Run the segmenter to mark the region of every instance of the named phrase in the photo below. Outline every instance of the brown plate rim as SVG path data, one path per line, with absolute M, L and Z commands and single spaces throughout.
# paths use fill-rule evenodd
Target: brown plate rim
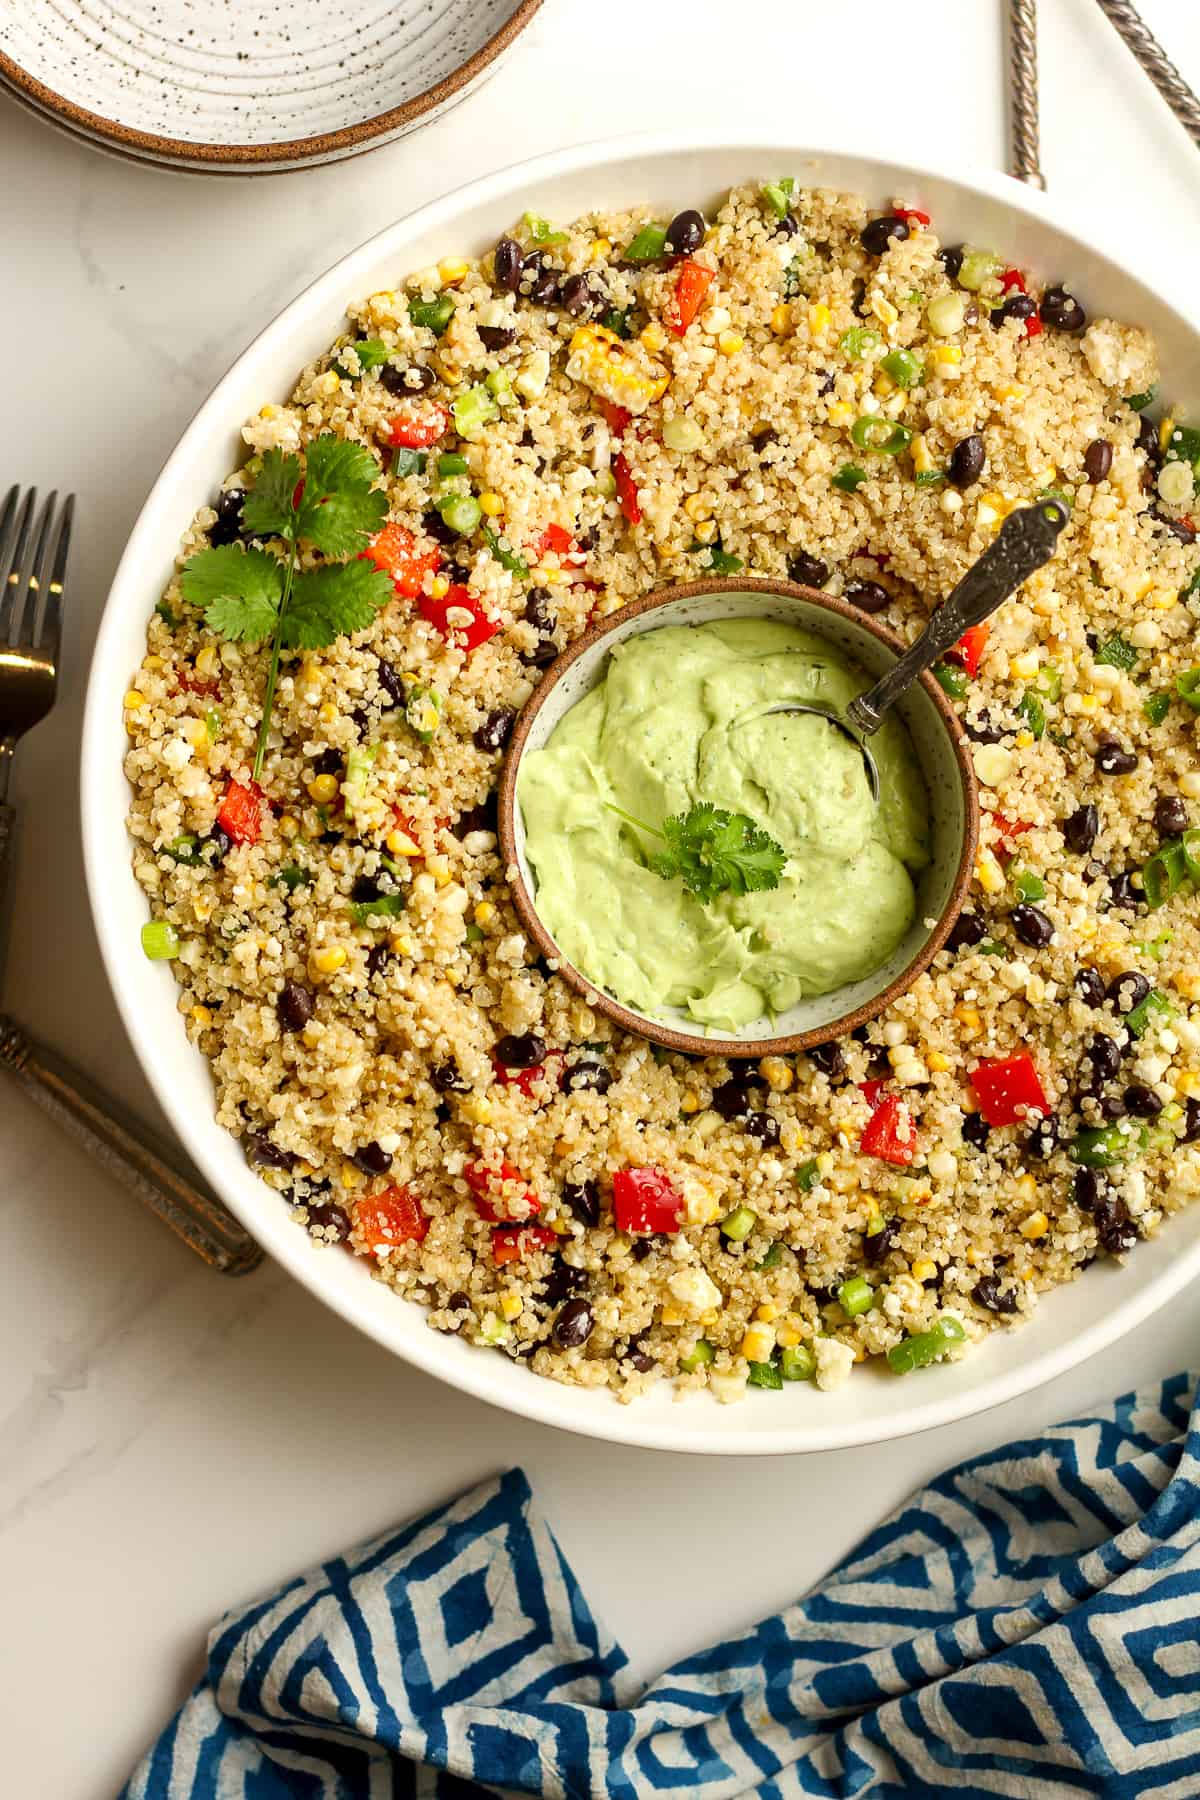
M 414 98 L 358 124 L 307 137 L 262 144 L 215 144 L 179 139 L 126 126 L 77 105 L 38 80 L 0 49 L 0 71 L 10 83 L 45 111 L 128 151 L 183 164 L 208 165 L 239 164 L 250 170 L 290 161 L 307 162 L 369 147 L 373 141 L 411 125 L 452 98 L 484 72 L 522 33 L 541 6 L 544 0 L 520 0 L 517 8 L 485 44 L 450 74 Z
M 509 888 L 517 914 L 542 956 L 554 963 L 567 984 L 622 1030 L 684 1055 L 741 1060 L 769 1055 L 792 1055 L 845 1035 L 882 1013 L 921 976 L 944 946 L 966 900 L 978 849 L 980 801 L 969 740 L 945 692 L 928 670 L 919 681 L 935 705 L 952 744 L 965 803 L 966 827 L 954 885 L 937 923 L 914 958 L 877 997 L 827 1025 L 792 1034 L 727 1042 L 661 1025 L 629 1009 L 597 987 L 565 957 L 540 920 L 517 861 L 514 824 L 517 770 L 532 724 L 552 691 L 574 662 L 626 621 L 674 602 L 716 594 L 758 593 L 810 602 L 868 631 L 897 658 L 909 647 L 894 631 L 840 598 L 811 587 L 767 577 L 705 578 L 656 590 L 597 623 L 559 655 L 522 708 L 505 752 L 498 792 L 498 836 Z

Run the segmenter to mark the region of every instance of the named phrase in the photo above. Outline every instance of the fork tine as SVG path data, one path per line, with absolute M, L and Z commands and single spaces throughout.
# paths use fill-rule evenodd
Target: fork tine
M 16 640 L 17 645 L 33 646 L 35 640 L 35 631 L 41 594 L 45 584 L 57 501 L 57 490 L 50 492 L 42 508 L 29 561 L 25 605 L 17 627 Z
M 58 530 L 58 538 L 47 584 L 45 605 L 37 647 L 43 651 L 48 651 L 52 660 L 57 664 L 60 647 L 65 581 L 75 502 L 75 497 L 72 493 L 66 499 Z
M 0 580 L 4 584 L 0 588 L 0 645 L 11 643 L 17 609 L 17 598 L 30 526 L 37 496 L 37 489 L 29 489 L 17 516 L 15 541 L 6 567 L 0 563 Z

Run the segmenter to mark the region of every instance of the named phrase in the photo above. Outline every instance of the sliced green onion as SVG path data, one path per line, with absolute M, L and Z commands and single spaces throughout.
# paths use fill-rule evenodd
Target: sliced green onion
M 788 214 L 795 187 L 795 180 L 789 176 L 776 181 L 764 184 L 759 191 L 778 220 L 782 221 Z
M 869 479 L 867 472 L 853 464 L 844 464 L 831 479 L 833 486 L 846 493 L 854 493 L 858 487 Z
M 482 511 L 479 500 L 473 495 L 451 494 L 439 503 L 438 512 L 448 528 L 460 535 L 470 536 L 478 526 L 482 517 Z
M 180 864 L 187 866 L 203 866 L 203 860 L 200 854 L 200 839 L 194 834 L 182 834 L 164 846 L 164 852 Z
M 1200 711 L 1200 667 L 1195 667 L 1180 674 L 1175 681 L 1175 691 L 1178 697 L 1193 710 Z
M 1126 397 L 1125 404 L 1136 412 L 1140 413 L 1152 404 L 1158 396 L 1159 384 L 1155 383 L 1145 391 Z
M 750 1362 L 748 1366 L 748 1383 L 764 1389 L 777 1390 L 782 1388 L 783 1378 L 779 1367 L 773 1362 Z
M 666 241 L 667 227 L 649 223 L 640 229 L 625 251 L 625 260 L 633 262 L 650 262 L 658 259 L 663 255 Z
M 947 477 L 947 470 L 929 470 L 915 473 L 914 482 L 917 487 L 932 487 L 945 481 Z
M 980 942 L 977 948 L 977 953 L 1007 961 L 1009 953 L 1005 945 L 994 940 L 987 939 Z
M 918 384 L 924 376 L 924 364 L 922 359 L 909 350 L 896 349 L 883 358 L 880 366 L 896 384 L 899 388 L 908 389 Z
M 367 901 L 350 903 L 350 913 L 357 924 L 365 925 L 373 918 L 398 918 L 405 912 L 406 902 L 403 895 L 386 894 Z
M 1113 666 L 1125 672 L 1131 672 L 1139 660 L 1139 654 L 1136 648 L 1118 633 L 1113 633 L 1103 641 L 1094 656 L 1094 663 Z
M 511 377 L 506 369 L 498 368 L 490 371 L 485 378 L 484 384 L 488 391 L 497 401 L 502 406 L 514 403 L 516 398 Z
M 956 699 L 965 699 L 969 690 L 969 678 L 964 669 L 943 662 L 935 665 L 932 671 L 935 678 L 949 697 Z
M 966 303 L 961 294 L 950 292 L 936 296 L 926 307 L 926 320 L 931 331 L 937 336 L 946 337 L 954 336 L 964 327 Z
M 152 920 L 141 927 L 141 944 L 145 956 L 152 961 L 173 959 L 179 955 L 181 947 L 180 939 L 175 927 L 166 920 Z
M 744 566 L 743 560 L 725 551 L 719 546 L 706 546 L 695 542 L 691 548 L 702 554 L 708 552 L 708 566 L 714 574 L 731 574 L 739 572 Z
M 721 1234 L 733 1241 L 742 1241 L 750 1235 L 758 1221 L 758 1213 L 744 1205 L 739 1205 L 722 1220 L 719 1227 Z
M 780 1356 L 780 1373 L 784 1381 L 797 1381 L 810 1380 L 816 1372 L 816 1361 L 814 1353 L 808 1345 L 804 1343 L 782 1348 Z
M 772 1269 L 778 1266 L 782 1259 L 782 1249 L 780 1244 L 776 1241 L 771 1243 L 764 1255 L 755 1266 L 758 1271 L 764 1271 Z
M 1016 709 L 1018 716 L 1023 717 L 1035 738 L 1039 739 L 1044 735 L 1046 723 L 1045 709 L 1040 698 L 1034 692 L 1026 691 Z
M 458 453 L 446 453 L 438 457 L 436 467 L 437 474 L 440 478 L 447 479 L 469 473 L 468 463 L 465 457 Z
M 465 390 L 452 404 L 451 409 L 458 434 L 469 441 L 479 436 L 485 427 L 499 416 L 499 408 L 494 398 L 485 385 L 477 384 Z
M 532 242 L 540 246 L 555 246 L 567 242 L 568 234 L 559 230 L 546 219 L 531 212 L 526 212 L 524 216 L 525 229 Z
M 1145 998 L 1124 1017 L 1124 1023 L 1133 1037 L 1140 1039 L 1157 1023 L 1164 1023 L 1175 1016 L 1175 1010 L 1165 995 L 1153 987 Z
M 837 1299 L 847 1316 L 853 1318 L 871 1310 L 875 1302 L 874 1289 L 862 1275 L 855 1275 L 840 1284 L 837 1290 Z
M 415 296 L 409 300 L 408 307 L 410 319 L 415 325 L 427 328 L 439 336 L 443 334 L 455 309 L 454 299 L 449 293 L 443 292 L 430 302 Z
M 887 1361 L 893 1372 L 902 1375 L 927 1366 L 941 1358 L 953 1344 L 965 1340 L 965 1330 L 960 1322 L 949 1315 L 944 1315 L 931 1330 L 908 1337 L 887 1352 Z
M 1148 697 L 1143 703 L 1142 712 L 1151 725 L 1160 726 L 1169 712 L 1172 696 L 1169 690 L 1160 690 Z
M 852 440 L 859 449 L 882 454 L 895 455 L 903 451 L 911 442 L 913 435 L 911 428 L 876 415 L 864 415 L 855 421 L 851 429 Z
M 807 1193 L 813 1191 L 820 1181 L 820 1174 L 819 1163 L 815 1157 L 807 1161 L 796 1170 L 795 1177 L 795 1184 L 800 1191 Z
M 1040 671 L 1036 685 L 1039 692 L 1052 702 L 1056 702 L 1061 698 L 1063 682 L 1062 673 L 1055 664 L 1047 664 Z
M 1122 1129 L 1119 1122 L 1107 1126 L 1080 1130 L 1068 1147 L 1068 1153 L 1072 1161 L 1085 1167 L 1100 1169 L 1107 1169 L 1126 1159 L 1139 1147 L 1137 1139 L 1128 1131 Z
M 1038 901 L 1046 896 L 1046 885 L 1043 879 L 1032 871 L 1022 870 L 1014 874 L 1014 886 L 1021 900 L 1028 903 Z
M 392 462 L 392 474 L 399 478 L 424 473 L 427 465 L 426 453 L 409 448 L 402 447 L 395 450 Z
M 680 1357 L 680 1368 L 686 1372 L 693 1372 L 698 1368 L 712 1363 L 715 1355 L 712 1345 L 704 1338 L 698 1338 L 690 1351 Z
M 484 524 L 483 535 L 493 555 L 503 568 L 519 577 L 526 577 L 529 573 L 529 565 L 513 548 L 509 540 L 501 535 L 490 525 Z
M 628 339 L 631 335 L 629 323 L 631 308 L 611 308 L 603 316 L 601 321 L 604 327 L 621 339 Z
M 882 340 L 879 334 L 872 328 L 864 326 L 852 327 L 845 332 L 839 341 L 839 348 L 842 354 L 852 361 L 857 362 L 869 360 L 882 348 Z

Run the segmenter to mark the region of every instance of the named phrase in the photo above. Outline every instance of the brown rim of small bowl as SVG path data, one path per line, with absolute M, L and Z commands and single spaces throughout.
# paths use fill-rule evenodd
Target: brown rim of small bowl
M 55 118 L 92 133 L 127 154 L 141 152 L 144 159 L 156 157 L 179 166 L 206 169 L 211 173 L 238 172 L 220 167 L 229 163 L 268 170 L 281 163 L 300 163 L 370 149 L 375 141 L 405 128 L 452 99 L 514 42 L 542 5 L 542 0 L 521 0 L 516 9 L 485 44 L 453 72 L 411 100 L 357 124 L 309 137 L 264 144 L 210 144 L 139 131 L 82 108 L 39 81 L 0 50 L 0 72 L 15 88 Z
M 970 745 L 946 694 L 928 671 L 920 679 L 951 739 L 964 797 L 966 824 L 961 855 L 949 900 L 918 954 L 879 996 L 827 1025 L 791 1035 L 728 1042 L 658 1024 L 622 1005 L 579 972 L 565 957 L 541 921 L 520 870 L 515 839 L 516 775 L 531 726 L 552 690 L 575 661 L 624 622 L 671 603 L 712 594 L 760 593 L 810 602 L 861 627 L 897 657 L 908 647 L 897 634 L 845 601 L 804 585 L 760 577 L 702 579 L 657 590 L 602 620 L 571 645 L 551 664 L 517 720 L 505 755 L 498 794 L 498 835 L 505 868 L 516 871 L 509 885 L 517 915 L 543 956 L 556 963 L 563 980 L 620 1029 L 679 1053 L 702 1057 L 723 1056 L 730 1060 L 794 1054 L 847 1034 L 887 1009 L 922 974 L 945 943 L 966 899 L 977 851 L 980 807 Z

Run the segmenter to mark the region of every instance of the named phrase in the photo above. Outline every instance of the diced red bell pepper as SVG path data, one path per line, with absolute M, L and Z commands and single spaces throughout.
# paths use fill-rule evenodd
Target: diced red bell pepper
M 462 586 L 453 584 L 442 598 L 422 593 L 418 599 L 418 613 L 456 646 L 462 648 L 469 654 L 500 631 L 501 624 L 486 614 L 481 599 Z
M 405 526 L 395 521 L 389 521 L 360 555 L 392 578 L 397 593 L 413 599 L 422 593 L 425 576 L 435 574 L 441 563 L 441 550 L 435 545 L 425 551 L 418 551 L 413 533 Z
M 1011 266 L 1001 274 L 1000 279 L 1003 290 L 1006 294 L 1013 292 L 1026 293 L 1028 288 L 1023 272 Z
M 979 625 L 969 628 L 947 656 L 961 663 L 970 677 L 977 675 L 981 661 L 991 630 L 991 621 L 986 621 Z
M 998 841 L 995 847 L 996 854 L 1003 859 L 1012 857 L 1016 850 L 1015 839 L 1034 828 L 1031 822 L 1011 819 L 999 811 L 985 815 L 990 817 L 998 833 Z
M 887 1084 L 886 1078 L 879 1078 L 864 1081 L 857 1084 L 871 1106 L 875 1106 L 882 1091 Z
M 877 1104 L 861 1138 L 860 1148 L 863 1154 L 873 1156 L 894 1165 L 903 1166 L 913 1163 L 916 1153 L 916 1135 L 908 1106 L 897 1095 L 885 1095 Z
M 653 1167 L 634 1167 L 616 1172 L 613 1179 L 614 1218 L 618 1229 L 628 1233 L 671 1233 L 679 1230 L 684 1206 L 683 1198 L 662 1171 Z
M 550 1051 L 543 1062 L 527 1068 L 513 1068 L 503 1064 L 493 1053 L 492 1062 L 495 1079 L 504 1086 L 516 1086 L 523 1095 L 529 1097 L 534 1084 L 547 1075 L 546 1062 L 561 1058 L 562 1052 Z
M 931 216 L 921 209 L 915 208 L 897 207 L 894 214 L 908 222 L 916 222 L 921 228 L 928 228 L 931 223 Z
M 577 549 L 575 540 L 569 531 L 556 523 L 551 523 L 545 527 L 536 544 L 536 553 L 540 555 L 551 552 L 562 557 L 570 554 Z
M 1041 336 L 1045 327 L 1039 315 L 1034 314 L 1024 321 L 1024 334 L 1026 338 L 1032 339 Z
M 628 410 L 602 397 L 598 397 L 596 403 L 610 430 L 615 437 L 622 437 L 631 424 L 632 416 Z
M 617 495 L 623 513 L 628 523 L 635 526 L 640 523 L 642 517 L 637 486 L 633 479 L 628 462 L 623 452 L 619 452 L 613 457 L 612 468 Z
M 536 1194 L 524 1184 L 524 1178 L 516 1168 L 506 1161 L 502 1161 L 498 1170 L 476 1162 L 465 1166 L 464 1175 L 473 1195 L 476 1210 L 482 1218 L 494 1222 L 512 1218 L 511 1203 L 501 1192 L 502 1187 L 514 1183 L 522 1184 L 521 1195 L 513 1197 L 518 1205 L 524 1207 L 523 1216 L 533 1218 L 541 1211 L 541 1203 Z M 504 1207 L 504 1211 L 497 1210 L 497 1202 Z
M 492 1253 L 494 1265 L 501 1266 L 524 1259 L 531 1251 L 551 1249 L 557 1242 L 556 1232 L 546 1227 L 516 1224 L 497 1227 L 492 1233 Z
M 429 1223 L 422 1210 L 416 1193 L 408 1186 L 391 1186 L 381 1192 L 367 1196 L 357 1202 L 354 1208 L 354 1222 L 356 1233 L 372 1252 L 396 1248 L 404 1244 L 422 1242 L 428 1233 Z
M 217 814 L 217 824 L 234 843 L 257 843 L 261 834 L 264 797 L 261 789 L 252 781 L 244 783 L 230 781 Z
M 715 273 L 689 257 L 680 264 L 673 293 L 664 311 L 665 323 L 674 335 L 683 336 L 695 319 L 715 278 Z
M 1035 1066 L 1029 1054 L 1021 1054 L 1010 1058 L 986 1060 L 976 1065 L 970 1077 L 982 1114 L 990 1126 L 1000 1127 L 1014 1123 L 1035 1111 L 1045 1116 L 1051 1109 Z
M 221 684 L 217 678 L 201 678 L 185 671 L 179 674 L 173 691 L 182 691 L 197 696 L 212 699 L 220 698 Z
M 390 444 L 397 448 L 428 449 L 445 436 L 450 424 L 450 414 L 439 404 L 434 403 L 419 413 L 407 413 L 398 415 L 389 422 L 388 435 Z

